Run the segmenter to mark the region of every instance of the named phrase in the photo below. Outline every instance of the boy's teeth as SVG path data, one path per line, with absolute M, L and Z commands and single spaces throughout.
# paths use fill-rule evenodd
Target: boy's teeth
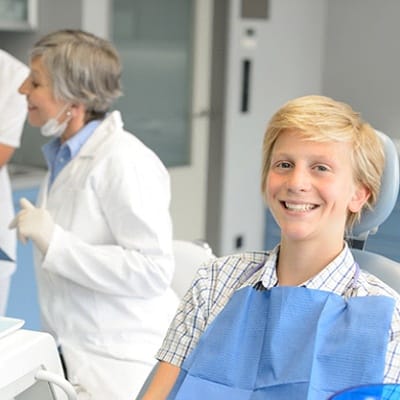
M 309 204 L 293 204 L 284 202 L 287 209 L 295 211 L 307 211 L 313 209 L 313 205 Z

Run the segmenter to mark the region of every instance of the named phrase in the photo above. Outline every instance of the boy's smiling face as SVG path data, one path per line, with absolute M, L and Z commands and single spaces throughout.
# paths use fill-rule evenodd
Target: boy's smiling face
M 267 204 L 281 229 L 282 239 L 293 240 L 343 240 L 346 219 L 349 211 L 356 212 L 360 210 L 368 198 L 368 192 L 366 188 L 357 186 L 354 180 L 351 159 L 351 144 L 343 142 L 319 142 L 303 139 L 295 129 L 283 131 L 278 138 L 273 149 L 270 167 L 265 185 Z

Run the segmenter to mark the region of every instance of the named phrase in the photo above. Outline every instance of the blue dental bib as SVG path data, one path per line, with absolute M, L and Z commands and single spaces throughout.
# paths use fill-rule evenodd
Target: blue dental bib
M 204 332 L 197 346 L 186 358 L 177 381 L 168 400 L 262 400 L 323 400 L 344 388 L 357 385 L 383 382 L 386 351 L 395 300 L 384 296 L 355 297 L 347 299 L 330 292 L 297 287 L 276 287 L 269 290 L 257 290 L 250 286 L 236 292 L 226 306 Z

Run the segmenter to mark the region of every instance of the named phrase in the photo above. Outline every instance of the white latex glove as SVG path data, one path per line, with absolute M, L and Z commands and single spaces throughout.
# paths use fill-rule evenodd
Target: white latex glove
M 20 201 L 21 210 L 11 222 L 9 226 L 10 229 L 17 228 L 19 240 L 25 244 L 29 238 L 31 239 L 44 256 L 46 254 L 54 228 L 54 223 L 52 217 L 46 209 L 36 207 L 25 198 L 21 198 Z

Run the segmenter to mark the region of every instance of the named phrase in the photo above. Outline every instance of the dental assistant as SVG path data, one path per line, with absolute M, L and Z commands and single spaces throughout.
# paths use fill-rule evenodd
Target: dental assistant
M 31 239 L 35 246 L 35 263 L 43 328 L 53 334 L 61 348 L 69 380 L 78 391 L 96 400 L 129 400 L 138 391 L 154 363 L 154 357 L 177 306 L 177 298 L 170 286 L 174 268 L 172 250 L 172 228 L 169 210 L 170 184 L 168 172 L 157 156 L 132 134 L 125 131 L 119 111 L 109 112 L 111 105 L 121 94 L 120 82 L 121 66 L 117 52 L 110 42 L 80 30 L 61 30 L 46 35 L 35 44 L 30 54 L 30 74 L 20 88 L 28 102 L 28 121 L 33 126 L 40 127 L 42 134 L 53 138 L 42 148 L 49 170 L 40 191 L 37 207 L 21 198 L 22 209 L 10 226 L 16 227 L 21 241 Z
M 0 166 L 0 246 L 13 261 L 0 260 L 0 315 L 5 315 L 7 306 L 9 290 L 12 276 L 16 268 L 16 248 L 17 242 L 15 232 L 8 230 L 8 225 L 10 220 L 14 215 L 14 209 L 11 184 L 7 164 L 12 157 L 16 149 L 20 146 L 22 134 L 27 113 L 26 100 L 18 91 L 19 86 L 26 78 L 29 72 L 28 67 L 18 59 L 0 48 Z

